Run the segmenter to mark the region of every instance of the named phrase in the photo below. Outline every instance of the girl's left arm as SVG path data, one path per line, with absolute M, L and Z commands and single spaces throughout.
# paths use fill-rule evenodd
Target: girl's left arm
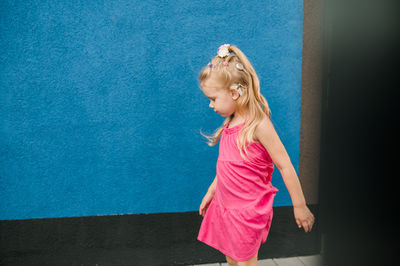
M 278 135 L 275 130 L 273 125 L 269 118 L 266 115 L 264 120 L 256 127 L 255 133 L 256 137 L 263 146 L 265 147 L 281 174 L 288 191 L 291 197 L 296 222 L 299 228 L 303 227 L 306 232 L 310 231 L 314 222 L 314 217 L 306 205 L 306 203 L 299 179 L 288 155 Z

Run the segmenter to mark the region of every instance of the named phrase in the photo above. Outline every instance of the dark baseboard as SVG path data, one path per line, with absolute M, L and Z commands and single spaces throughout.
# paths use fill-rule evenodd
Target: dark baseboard
M 0 228 L 1 238 L 0 247 L 1 265 L 9 266 L 14 265 L 64 265 L 91 266 L 146 265 L 186 265 L 219 262 L 225 262 L 225 256 L 220 252 L 197 240 L 197 235 L 202 219 L 197 212 L 187 212 L 183 213 L 172 213 L 129 215 L 121 215 L 82 217 L 21 220 L 6 220 L 0 221 Z M 267 242 L 262 244 L 258 255 L 259 259 L 319 254 L 321 249 L 320 236 L 318 225 L 318 205 L 308 206 L 317 218 L 312 231 L 306 234 L 303 229 L 298 229 L 294 219 L 292 207 L 274 207 L 274 216 Z

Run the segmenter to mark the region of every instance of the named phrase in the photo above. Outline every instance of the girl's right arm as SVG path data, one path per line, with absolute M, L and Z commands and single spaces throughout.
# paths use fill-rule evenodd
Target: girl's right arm
M 214 194 L 216 189 L 217 181 L 217 174 L 214 180 L 210 186 L 208 190 L 208 192 L 212 194 L 213 196 Z
M 207 210 L 209 205 L 213 198 L 215 193 L 217 181 L 217 175 L 214 180 L 210 186 L 208 190 L 201 203 L 199 210 L 199 214 L 203 216 L 204 216 Z

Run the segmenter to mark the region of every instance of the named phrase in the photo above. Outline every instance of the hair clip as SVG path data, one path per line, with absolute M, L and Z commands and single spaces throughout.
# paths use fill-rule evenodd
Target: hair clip
M 238 69 L 243 71 L 244 69 L 243 65 L 241 63 L 237 63 L 236 65 L 236 69 L 237 67 Z
M 223 64 L 224 66 L 228 66 L 228 62 L 226 61 L 224 61 Z
M 240 96 L 244 95 L 243 94 L 243 93 L 242 89 L 240 85 L 236 83 L 235 83 L 231 85 L 231 88 L 233 88 L 237 89 Z
M 211 69 L 212 67 L 212 63 L 209 63 L 208 65 Z
M 217 55 L 222 58 L 228 56 L 230 54 L 229 50 L 230 44 L 224 44 L 222 45 L 218 48 Z

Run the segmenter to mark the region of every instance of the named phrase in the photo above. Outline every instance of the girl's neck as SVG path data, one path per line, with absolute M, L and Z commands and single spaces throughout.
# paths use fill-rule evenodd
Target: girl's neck
M 233 114 L 231 119 L 230 122 L 230 126 L 232 126 L 240 124 L 246 121 L 246 117 L 243 117 L 237 114 Z

